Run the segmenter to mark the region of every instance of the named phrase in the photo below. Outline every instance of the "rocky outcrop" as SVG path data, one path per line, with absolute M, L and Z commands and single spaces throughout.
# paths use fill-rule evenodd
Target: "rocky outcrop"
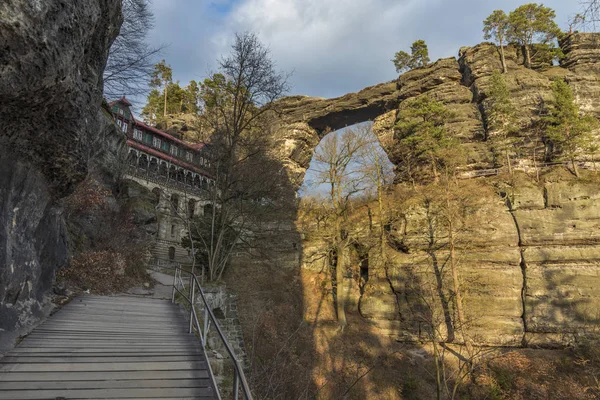
M 552 345 L 569 343 L 598 324 L 597 310 L 600 300 L 596 277 L 600 272 L 600 247 L 596 233 L 600 211 L 596 178 L 591 172 L 586 180 L 578 180 L 565 171 L 544 169 L 539 182 L 519 171 L 521 178 L 509 185 L 494 177 L 481 179 L 471 191 L 485 203 L 470 211 L 475 222 L 462 232 L 460 275 L 469 288 L 465 296 L 470 331 L 478 343 L 494 345 Z M 442 59 L 428 66 L 405 73 L 395 82 L 395 91 L 375 89 L 373 100 L 363 99 L 364 104 L 380 101 L 379 113 L 374 122 L 374 130 L 393 163 L 403 162 L 394 158 L 395 137 L 394 132 L 398 112 L 407 99 L 428 95 L 444 103 L 454 116 L 446 125 L 466 151 L 470 170 L 493 168 L 495 164 L 486 138 L 488 113 L 486 100 L 492 71 L 501 69 L 498 47 L 489 43 L 461 49 L 458 58 Z M 392 227 L 402 248 L 390 245 L 386 250 L 394 265 L 385 274 L 375 267 L 361 295 L 354 281 L 348 280 L 349 292 L 361 296 L 347 303 L 360 305 L 360 313 L 388 334 L 403 340 L 420 340 L 424 333 L 422 300 L 431 293 L 422 293 L 423 288 L 451 287 L 447 270 L 439 277 L 430 268 L 437 262 L 442 272 L 448 257 L 443 239 L 432 248 L 428 238 L 426 212 L 417 207 L 403 217 L 402 226 Z M 538 146 L 537 161 L 543 161 L 539 133 L 535 129 L 542 107 L 552 98 L 551 87 L 554 80 L 565 79 L 572 88 L 582 112 L 600 116 L 600 39 L 597 34 L 572 34 L 561 41 L 565 57 L 558 66 L 543 60 L 533 69 L 525 69 L 519 48 L 506 46 L 508 72 L 504 75 L 521 125 L 518 135 L 516 165 L 531 166 L 534 145 Z M 301 153 L 300 162 L 287 163 L 297 179 L 301 178 L 324 126 L 341 127 L 334 116 L 344 115 L 345 121 L 363 122 L 355 93 L 342 97 L 352 101 L 327 100 L 298 97 L 285 99 L 285 115 L 290 125 L 281 128 L 282 158 Z M 450 319 L 455 317 L 451 304 L 452 294 L 450 290 L 437 299 L 443 332 L 453 328 L 444 326 L 444 306 Z M 310 268 L 309 255 L 324 245 L 308 235 L 303 245 L 305 252 L 304 266 Z M 291 125 L 293 117 L 303 125 Z M 443 232 L 437 232 L 435 237 L 444 238 Z
M 0 120 L 2 124 L 0 135 L 0 265 L 0 340 L 2 344 L 28 325 L 34 323 L 43 313 L 45 297 L 52 285 L 56 269 L 67 263 L 67 236 L 60 207 L 56 201 L 69 194 L 86 175 L 95 137 L 103 130 L 98 118 L 102 95 L 102 75 L 110 45 L 118 32 L 121 20 L 120 2 L 116 0 L 76 0 L 67 2 L 55 0 L 39 2 L 8 0 L 0 4 L 0 81 Z
M 350 93 L 338 98 L 330 99 L 317 98 L 305 96 L 293 96 L 284 98 L 278 101 L 277 107 L 283 115 L 283 122 L 292 124 L 299 122 L 306 123 L 320 135 L 329 131 L 333 131 L 361 122 L 373 120 L 378 116 L 397 107 L 399 101 L 395 82 L 388 82 L 363 89 L 356 93 Z

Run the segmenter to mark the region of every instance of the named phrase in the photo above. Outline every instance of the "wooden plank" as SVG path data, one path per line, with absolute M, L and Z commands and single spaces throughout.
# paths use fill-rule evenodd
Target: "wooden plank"
M 159 379 L 131 380 L 79 381 L 33 381 L 27 382 L 27 389 L 31 390 L 68 389 L 92 389 L 115 388 L 178 388 L 201 387 L 211 387 L 211 383 L 210 379 L 205 378 L 201 379 Z M 23 389 L 23 382 L 3 382 L 0 391 L 5 390 L 12 390 Z
M 122 380 L 167 379 L 184 379 L 209 378 L 208 370 L 204 369 L 198 369 L 194 370 L 190 369 L 189 370 L 175 371 L 171 370 L 167 371 L 128 371 L 125 373 L 121 371 L 87 372 L 81 371 L 73 372 L 68 373 L 68 381 L 93 380 Z M 67 380 L 64 372 L 38 372 L 34 375 L 29 372 L 14 372 L 10 373 L 0 373 L 0 382 L 25 382 L 23 387 L 27 388 L 27 382 L 32 381 L 56 381 Z
M 63 389 L 57 390 L 0 390 L 0 399 L 5 400 L 33 400 L 63 398 L 92 399 L 102 398 L 105 399 L 129 399 L 133 398 L 144 399 L 161 398 L 192 397 L 205 398 L 214 396 L 214 391 L 210 388 L 122 388 L 118 389 L 74 389 L 67 392 Z
M 135 348 L 117 349 L 97 348 L 81 347 L 77 348 L 69 347 L 53 347 L 41 348 L 37 347 L 33 348 L 21 347 L 17 347 L 10 352 L 12 353 L 30 353 L 34 354 L 39 353 L 87 353 L 98 353 L 115 354 L 129 353 L 133 352 L 137 354 L 150 354 L 150 353 L 154 354 L 161 353 L 165 354 L 178 353 L 190 353 L 200 351 L 202 350 L 198 347 L 191 348 L 187 349 L 165 347 L 157 348 L 145 348 L 141 349 Z
M 4 357 L 0 359 L 0 399 L 80 398 L 84 399 L 99 398 L 140 399 L 163 398 L 217 398 L 204 351 L 194 335 L 187 333 L 189 324 L 180 308 L 166 301 L 131 297 L 104 297 L 90 296 L 73 300 L 34 331 Z
M 206 361 L 203 355 L 199 354 L 191 355 L 173 355 L 165 354 L 156 356 L 135 355 L 137 356 L 94 356 L 74 357 L 73 355 L 51 356 L 45 356 L 37 354 L 34 356 L 6 356 L 0 359 L 0 364 L 13 364 L 17 363 L 21 364 L 30 363 L 113 363 L 117 362 L 138 363 L 159 362 Z
M 176 370 L 199 369 L 207 368 L 206 362 L 202 361 L 194 361 L 192 362 L 160 362 L 138 363 L 116 362 L 109 363 L 67 364 L 52 364 L 42 363 L 20 364 L 0 364 L 0 372 L 8 373 L 17 372 L 76 372 L 80 371 L 85 372 L 122 371 L 159 371 Z

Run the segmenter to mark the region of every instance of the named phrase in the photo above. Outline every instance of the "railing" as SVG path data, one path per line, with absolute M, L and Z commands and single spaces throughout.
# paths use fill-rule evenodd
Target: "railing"
M 216 319 L 207 301 L 204 293 L 196 275 L 179 267 L 175 267 L 174 271 L 173 280 L 172 303 L 174 303 L 176 293 L 180 294 L 190 306 L 189 333 L 194 333 L 194 328 L 199 336 L 204 350 L 206 349 L 208 331 L 212 323 L 233 363 L 234 367 L 233 400 L 238 400 L 240 393 L 240 385 L 245 400 L 252 400 L 253 398 L 243 370 Z M 196 296 L 199 295 L 204 305 L 204 312 L 203 329 L 201 329 L 195 306 Z M 185 292 L 186 288 L 182 273 L 189 274 L 189 298 Z M 217 391 L 218 398 L 221 399 L 210 364 L 207 360 L 209 370 Z
M 152 182 L 158 185 L 166 186 L 174 189 L 195 194 L 199 196 L 207 196 L 208 193 L 207 189 L 195 186 L 186 182 L 182 182 L 174 178 L 169 177 L 169 175 L 162 175 L 156 171 L 152 171 L 148 168 L 139 167 L 137 166 L 129 165 L 126 173 L 138 178 L 143 179 L 149 182 Z

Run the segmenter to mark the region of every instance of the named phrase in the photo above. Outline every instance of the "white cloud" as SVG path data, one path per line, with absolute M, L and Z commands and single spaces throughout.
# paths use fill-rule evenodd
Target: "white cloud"
M 495 9 L 500 8 L 509 11 L 522 4 L 523 0 L 153 0 L 157 25 L 151 41 L 155 44 L 170 43 L 163 57 L 173 66 L 175 77 L 185 83 L 191 79 L 201 79 L 216 66 L 215 60 L 227 53 L 234 33 L 249 30 L 257 33 L 263 42 L 271 48 L 273 58 L 281 70 L 292 72 L 293 93 L 327 97 L 337 96 L 398 77 L 390 60 L 396 51 L 408 48 L 415 39 L 426 39 L 432 59 L 456 55 L 461 46 L 475 44 L 483 40 L 481 31 L 483 19 Z M 569 15 L 579 11 L 577 0 L 545 0 L 544 4 L 557 10 L 557 21 L 564 27 Z
M 222 45 L 230 40 L 232 31 L 250 30 L 257 33 L 263 42 L 271 48 L 273 56 L 282 70 L 295 71 L 292 79 L 294 86 L 293 92 L 328 97 L 340 95 L 350 91 L 355 91 L 369 85 L 393 79 L 397 76 L 390 60 L 395 52 L 401 49 L 408 49 L 414 40 L 424 38 L 429 44 L 432 58 L 455 56 L 461 46 L 474 44 L 482 41 L 481 26 L 483 19 L 496 8 L 503 8 L 509 11 L 521 4 L 519 0 L 373 0 L 240 0 L 227 18 L 227 27 L 218 33 L 216 40 Z M 567 19 L 562 10 L 576 11 L 576 2 L 566 6 L 564 0 L 549 0 L 544 3 L 559 10 L 559 23 Z

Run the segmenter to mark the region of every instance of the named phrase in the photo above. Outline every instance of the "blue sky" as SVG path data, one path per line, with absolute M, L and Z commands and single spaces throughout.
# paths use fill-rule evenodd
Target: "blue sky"
M 335 97 L 399 77 L 391 61 L 396 50 L 408 50 L 414 40 L 423 39 L 429 44 L 431 60 L 458 55 L 460 47 L 474 45 L 483 41 L 482 22 L 494 9 L 512 10 L 527 2 L 522 0 L 152 0 L 156 25 L 148 40 L 153 46 L 168 45 L 162 56 L 173 68 L 173 78 L 185 85 L 191 80 L 202 80 L 217 68 L 216 60 L 228 53 L 235 32 L 252 31 L 270 48 L 272 57 L 281 71 L 293 73 L 291 77 L 292 90 L 289 94 L 301 94 L 320 97 Z M 556 21 L 563 29 L 567 28 L 569 19 L 580 10 L 579 0 L 550 0 L 542 2 L 557 11 Z M 316 173 L 313 165 L 307 174 L 306 181 L 314 180 Z M 319 188 L 310 188 L 305 185 L 302 192 L 306 194 Z
M 397 75 L 390 60 L 396 51 L 409 48 L 414 39 L 426 39 L 432 59 L 457 55 L 460 46 L 477 44 L 483 40 L 481 30 L 482 20 L 495 9 L 511 10 L 526 2 L 515 0 L 153 0 L 156 25 L 149 38 L 152 45 L 168 44 L 163 56 L 173 68 L 174 78 L 184 84 L 192 80 L 202 79 L 215 69 L 217 59 L 228 52 L 234 31 L 254 31 L 272 51 L 272 57 L 282 71 L 291 72 L 292 93 L 324 97 L 335 97 L 378 83 L 395 79 Z M 566 30 L 568 18 L 580 10 L 578 0 L 548 0 L 544 4 L 555 9 L 559 25 Z

